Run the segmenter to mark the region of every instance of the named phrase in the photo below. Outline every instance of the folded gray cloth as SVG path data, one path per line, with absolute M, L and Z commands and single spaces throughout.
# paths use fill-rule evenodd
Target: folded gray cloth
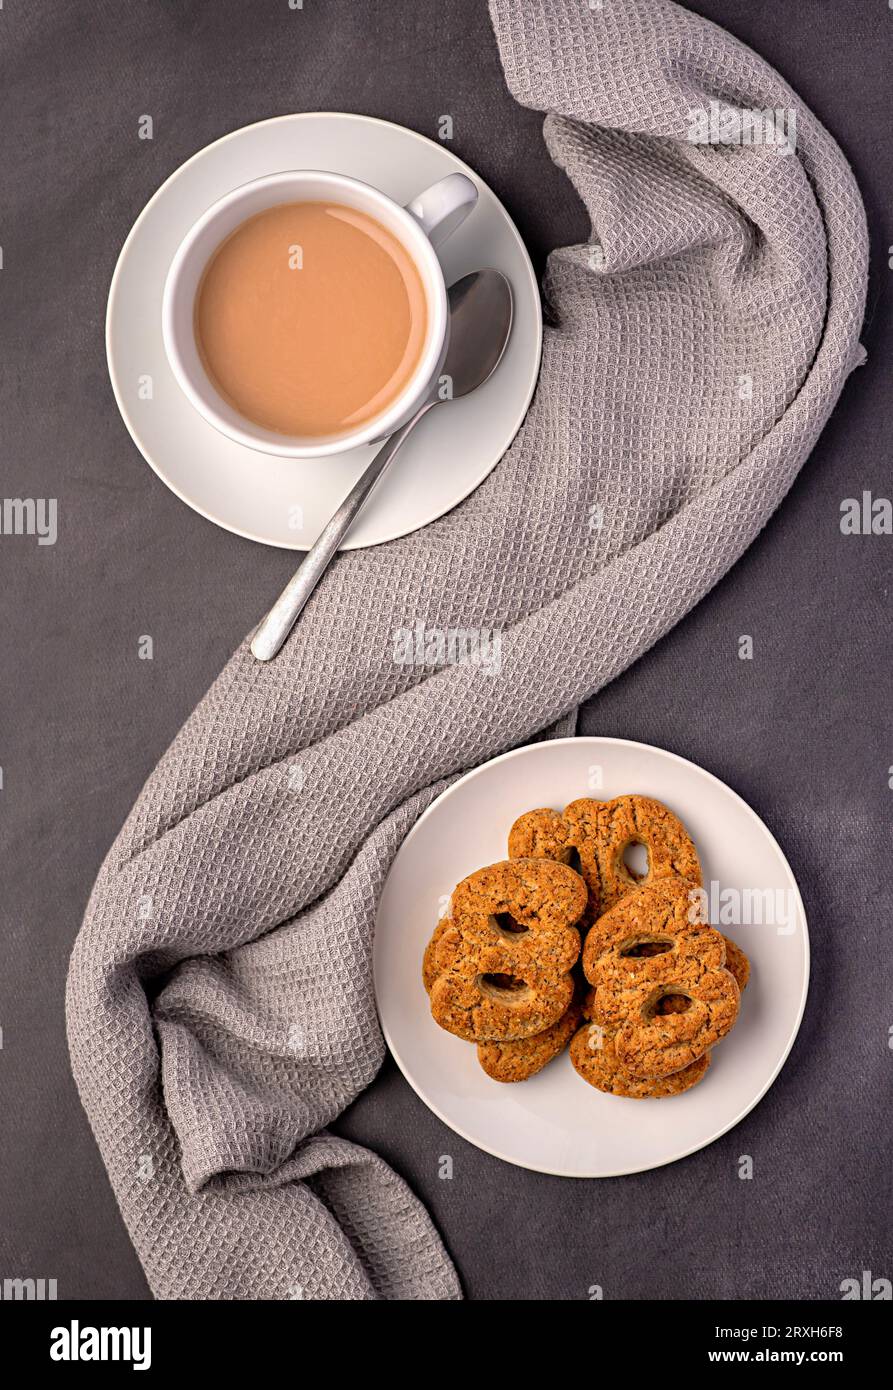
M 552 311 L 537 394 L 521 434 L 490 477 L 462 505 L 418 534 L 337 560 L 278 660 L 260 666 L 240 647 L 151 776 L 100 873 L 71 962 L 67 1014 L 74 1072 L 127 1226 L 156 1296 L 168 1298 L 458 1298 L 459 1280 L 423 1207 L 382 1160 L 323 1129 L 374 1078 L 384 1053 L 373 997 L 369 955 L 377 900 L 396 846 L 449 777 L 538 734 L 619 673 L 673 626 L 730 568 L 785 495 L 857 361 L 866 279 L 866 226 L 856 183 L 836 144 L 778 75 L 732 37 L 666 0 L 493 0 L 491 11 L 509 87 L 519 102 L 548 112 L 544 136 L 592 215 L 592 242 L 553 253 L 545 287 Z M 454 629 L 499 634 L 499 663 L 414 664 L 398 659 L 397 632 L 420 624 L 442 634 Z

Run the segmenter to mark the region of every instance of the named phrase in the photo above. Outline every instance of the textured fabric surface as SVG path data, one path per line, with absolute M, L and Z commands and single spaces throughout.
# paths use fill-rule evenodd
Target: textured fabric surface
M 384 1054 L 371 990 L 370 951 L 376 899 L 398 842 L 447 778 L 545 729 L 629 664 L 674 624 L 735 561 L 784 496 L 856 362 L 865 286 L 866 237 L 860 196 L 839 149 L 781 79 L 737 41 L 671 3 L 581 4 L 496 0 L 491 10 L 510 89 L 521 103 L 549 112 L 544 131 L 553 160 L 566 169 L 592 216 L 592 243 L 552 254 L 545 289 L 550 311 L 539 391 L 512 449 L 472 498 L 420 534 L 336 562 L 278 661 L 262 667 L 240 648 L 150 778 L 99 876 L 69 970 L 68 1019 L 73 1069 L 130 1233 L 157 1297 L 458 1297 L 458 1279 L 425 1212 L 403 1183 L 375 1156 L 325 1133 L 325 1126 L 372 1080 Z M 691 144 L 690 112 L 713 101 L 797 111 L 797 151 Z M 421 621 L 429 628 L 500 629 L 502 671 L 395 663 L 394 631 Z

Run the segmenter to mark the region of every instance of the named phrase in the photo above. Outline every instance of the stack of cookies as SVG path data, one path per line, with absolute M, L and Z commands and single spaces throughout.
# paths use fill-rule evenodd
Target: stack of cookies
M 521 1081 L 534 1074 L 566 1047 L 581 1020 L 581 991 L 571 971 L 580 957 L 581 939 L 577 926 L 586 908 L 588 895 L 584 879 L 566 864 L 545 858 L 518 857 L 478 870 L 460 883 L 452 894 L 450 915 L 438 925 L 424 955 L 423 976 L 435 1021 L 450 1033 L 476 1043 L 481 1066 L 496 1081 Z
M 438 925 L 424 955 L 423 979 L 435 1021 L 449 1032 L 476 1043 L 479 1063 L 495 1081 L 521 1081 L 535 1074 L 570 1044 L 571 1061 L 581 1077 L 602 1092 L 634 1098 L 662 1097 L 684 1092 L 703 1077 L 711 1049 L 733 1026 L 750 969 L 744 953 L 703 919 L 700 865 L 695 847 L 678 817 L 650 797 L 622 796 L 608 802 L 581 798 L 560 813 L 545 808 L 524 813 L 510 829 L 507 860 L 477 871 L 459 884 L 452 895 L 450 915 Z M 636 844 L 647 852 L 647 870 L 639 876 L 627 858 Z

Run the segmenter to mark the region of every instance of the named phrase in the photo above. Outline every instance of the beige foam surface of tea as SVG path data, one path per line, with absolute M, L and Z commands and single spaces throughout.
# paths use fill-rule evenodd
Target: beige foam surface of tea
M 274 206 L 244 221 L 218 248 L 207 265 L 195 300 L 195 337 L 202 362 L 214 386 L 239 413 L 259 426 L 285 435 L 322 438 L 360 427 L 382 413 L 407 385 L 419 361 L 426 337 L 427 305 L 421 274 L 405 247 L 387 228 L 365 212 L 339 204 L 311 201 Z

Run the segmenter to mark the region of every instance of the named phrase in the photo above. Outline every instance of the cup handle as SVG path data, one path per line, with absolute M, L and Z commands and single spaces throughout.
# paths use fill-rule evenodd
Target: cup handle
M 453 173 L 441 179 L 420 193 L 406 206 L 406 210 L 413 216 L 436 249 L 462 223 L 475 206 L 478 198 L 477 188 L 470 178 L 460 173 Z

